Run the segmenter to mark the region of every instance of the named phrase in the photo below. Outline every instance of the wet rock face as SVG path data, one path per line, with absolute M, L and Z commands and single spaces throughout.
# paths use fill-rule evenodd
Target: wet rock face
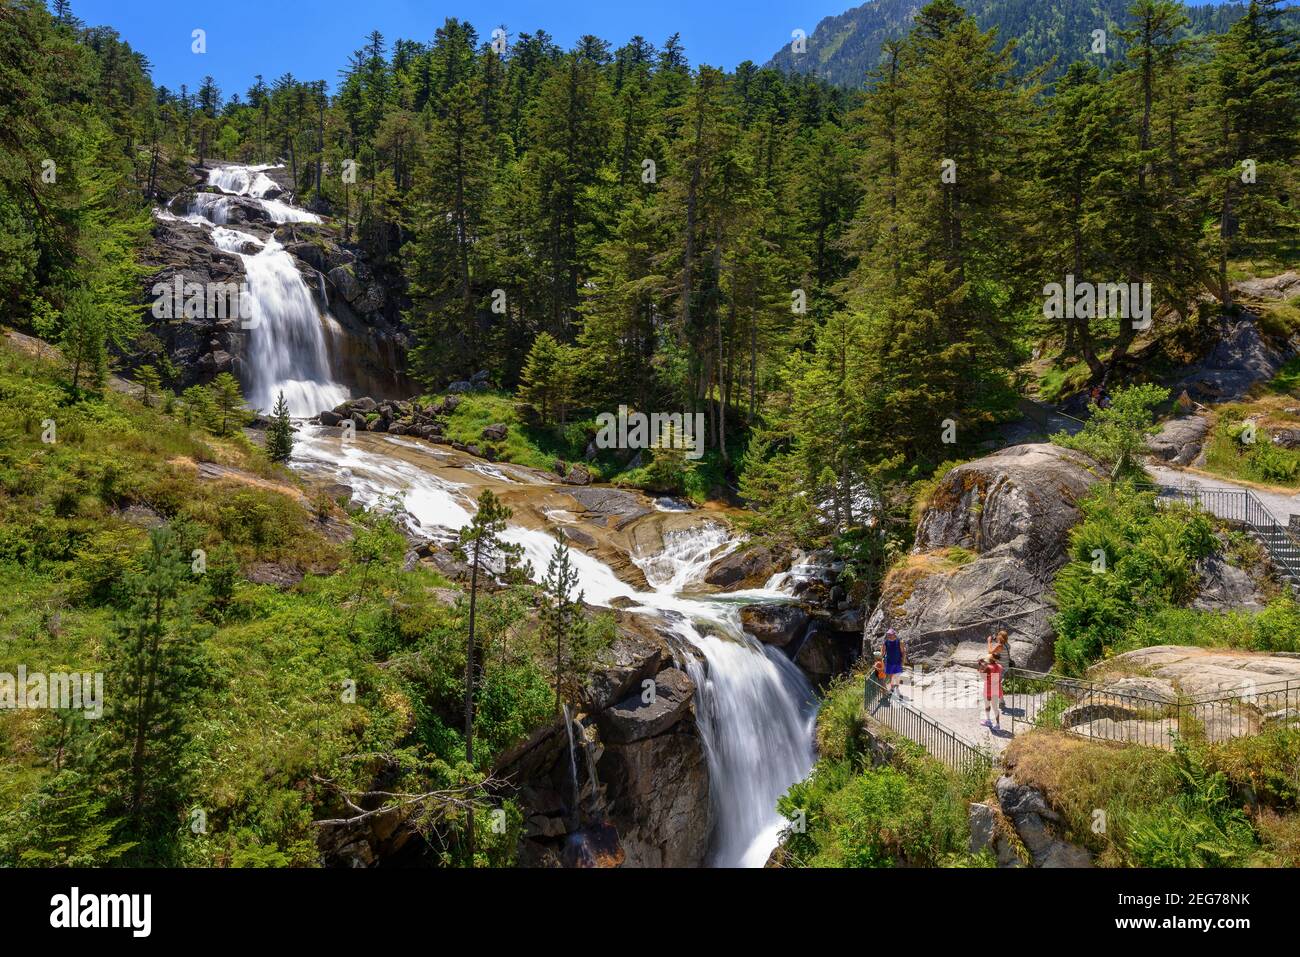
M 735 589 L 747 587 L 760 587 L 776 572 L 775 558 L 770 550 L 763 546 L 752 546 L 740 549 L 725 556 L 714 562 L 705 573 L 704 580 L 706 584 L 728 589 Z
M 681 721 L 664 733 L 630 743 L 608 746 L 598 768 L 606 784 L 610 819 L 618 829 L 626 857 L 623 866 L 644 867 L 697 867 L 704 864 L 713 823 L 706 755 L 692 709 L 690 721 Z
M 778 649 L 794 662 L 814 686 L 823 687 L 834 678 L 848 671 L 859 655 L 861 644 L 860 633 L 857 627 L 844 628 L 846 616 L 832 615 L 825 610 L 800 603 L 764 603 L 743 606 L 740 612 L 742 629 L 760 642 Z M 850 615 L 847 623 L 853 624 Z
M 693 867 L 703 865 L 714 825 L 706 756 L 696 719 L 694 681 L 674 663 L 684 652 L 653 616 L 617 610 L 618 638 L 601 656 L 578 705 L 579 717 L 574 723 L 580 813 L 574 816 L 573 775 L 567 734 L 561 721 L 501 758 L 497 771 L 514 782 L 528 822 L 520 862 L 540 866 L 582 866 L 619 864 L 631 867 Z M 595 842 L 604 849 L 595 857 L 574 852 Z M 612 831 L 618 848 L 607 846 Z
M 911 661 L 937 668 L 949 663 L 965 645 L 970 657 L 982 652 L 986 637 L 999 628 L 1007 628 L 1011 639 L 1011 659 L 1016 666 L 1048 671 L 1052 663 L 1054 642 L 1051 583 L 1056 571 L 1068 560 L 1068 532 L 1081 518 L 1077 503 L 1098 479 L 1099 467 L 1088 457 L 1045 443 L 1012 447 L 951 470 L 936 490 L 918 529 L 915 557 L 887 578 L 880 600 L 864 627 L 864 654 L 880 648 L 885 631 L 893 626 L 906 643 Z M 948 550 L 957 547 L 976 554 L 972 560 L 957 561 Z

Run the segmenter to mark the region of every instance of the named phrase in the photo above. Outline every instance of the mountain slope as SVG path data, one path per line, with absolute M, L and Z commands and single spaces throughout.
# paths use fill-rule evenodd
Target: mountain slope
M 984 30 L 996 26 L 1001 37 L 1018 39 L 1016 57 L 1022 68 L 1035 68 L 1057 59 L 1046 75 L 1049 80 L 1064 70 L 1072 60 L 1088 57 L 1094 29 L 1107 30 L 1108 61 L 1123 55 L 1117 29 L 1126 22 L 1131 0 L 967 0 L 962 4 Z M 924 5 L 924 0 L 872 0 L 860 6 L 821 21 L 808 39 L 805 54 L 793 54 L 788 43 L 767 64 L 786 71 L 813 75 L 839 86 L 858 86 L 878 62 L 883 42 L 906 35 L 916 12 Z M 1199 34 L 1221 32 L 1240 16 L 1245 7 L 1240 3 L 1189 8 L 1192 32 Z

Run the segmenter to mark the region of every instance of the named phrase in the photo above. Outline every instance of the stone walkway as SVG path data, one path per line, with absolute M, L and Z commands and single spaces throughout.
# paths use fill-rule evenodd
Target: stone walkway
M 1001 727 L 986 727 L 982 695 L 983 677 L 972 668 L 956 666 L 929 673 L 908 669 L 904 674 L 895 695 L 898 700 L 915 708 L 971 743 L 998 755 L 1013 738 L 1013 718 L 1024 703 L 1007 698 L 1004 702 L 1005 709 L 1001 715 Z

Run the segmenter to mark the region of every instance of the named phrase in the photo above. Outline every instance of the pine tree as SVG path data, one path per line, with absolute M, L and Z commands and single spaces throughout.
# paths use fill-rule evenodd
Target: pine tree
M 140 390 L 140 400 L 147 407 L 152 407 L 154 398 L 158 397 L 161 392 L 161 378 L 156 368 L 152 365 L 144 365 L 139 368 L 136 373 L 137 384 Z
M 238 382 L 232 374 L 224 372 L 216 376 L 210 386 L 218 435 L 225 436 L 232 424 L 237 427 L 242 424 L 243 397 Z
M 572 340 L 578 320 L 579 290 L 584 282 L 591 251 L 584 243 L 598 233 L 597 189 L 610 135 L 611 103 L 600 67 L 590 58 L 572 52 L 544 79 L 528 113 L 527 132 L 532 144 L 526 162 L 541 203 L 537 251 L 546 267 L 544 329 L 564 343 Z
M 543 332 L 535 339 L 521 375 L 518 397 L 543 424 L 564 424 L 570 399 L 573 367 L 575 360 L 574 350 L 559 343 L 549 333 Z
M 577 666 L 582 662 L 586 649 L 588 633 L 587 623 L 583 615 L 583 594 L 579 591 L 575 593 L 579 580 L 578 571 L 571 565 L 570 548 L 557 538 L 542 585 L 541 604 L 539 616 L 540 636 L 544 647 L 554 649 L 555 712 L 560 713 L 564 696 L 577 690 L 574 685 L 580 678 Z
M 110 745 L 104 756 L 119 785 L 112 790 L 137 835 L 164 839 L 163 830 L 171 831 L 186 794 L 187 762 L 181 758 L 188 743 L 189 708 L 204 679 L 199 631 L 190 611 L 194 581 L 190 558 L 191 534 L 185 529 L 162 526 L 151 530 L 141 569 L 128 580 L 129 608 L 107 648 L 110 680 L 117 690 L 112 699 L 116 704 L 105 717 Z
M 54 774 L 22 808 L 5 838 L 0 838 L 0 861 L 10 856 L 14 863 L 27 867 L 100 867 L 112 864 L 130 850 L 134 842 L 116 840 L 116 833 L 121 823 L 107 814 L 107 799 L 98 796 L 93 783 L 84 772 L 64 768 Z
M 1220 301 L 1229 306 L 1232 301 L 1227 264 L 1241 247 L 1243 230 L 1255 237 L 1267 237 L 1287 216 L 1282 202 L 1293 184 L 1284 169 L 1295 156 L 1300 136 L 1300 49 L 1295 32 L 1284 24 L 1277 0 L 1251 0 L 1243 16 L 1215 44 L 1215 55 L 1208 68 L 1209 80 L 1204 119 L 1206 152 L 1211 159 L 1205 199 L 1216 209 L 1217 227 L 1213 245 L 1216 253 Z
M 519 561 L 522 551 L 521 547 L 507 542 L 501 537 L 513 513 L 489 490 L 483 490 L 476 503 L 477 509 L 471 523 L 460 530 L 456 551 L 459 557 L 471 566 L 470 597 L 464 680 L 464 727 L 465 761 L 472 770 L 475 766 L 474 750 L 475 693 L 481 681 L 481 665 L 476 659 L 476 620 L 480 577 L 498 573 L 505 579 L 517 579 L 521 573 Z M 466 842 L 469 865 L 474 867 L 474 816 L 472 803 L 467 810 Z
M 918 13 L 912 33 L 884 65 L 880 85 L 868 95 L 867 115 L 881 119 L 867 134 L 867 193 L 851 235 L 860 265 L 853 282 L 861 291 L 848 297 L 867 318 L 868 351 L 881 357 L 874 383 L 880 397 L 866 411 L 880 417 L 880 453 L 927 457 L 939 455 L 944 421 L 993 402 L 1015 357 L 1011 317 L 1042 294 L 1024 277 L 1017 255 L 1024 226 L 1020 185 L 1028 179 L 1025 144 L 1033 90 L 1014 79 L 1010 48 L 998 45 L 994 32 L 983 32 L 950 0 L 934 0 Z M 880 223 L 861 222 L 880 210 Z
M 1117 156 L 1120 151 L 1120 121 L 1112 87 L 1103 82 L 1099 68 L 1076 61 L 1057 83 L 1054 95 L 1047 104 L 1048 114 L 1037 135 L 1034 157 L 1033 206 L 1040 211 L 1041 234 L 1034 238 L 1041 244 L 1035 251 L 1030 243 L 1025 251 L 1041 261 L 1043 273 L 1059 283 L 1069 273 L 1077 283 L 1109 281 L 1105 272 L 1110 263 L 1111 224 L 1118 219 Z M 1062 361 L 1077 354 L 1085 360 L 1095 381 L 1105 373 L 1096 338 L 1105 330 L 1084 314 L 1065 320 Z
M 212 428 L 215 412 L 212 390 L 202 385 L 193 385 L 186 388 L 182 393 L 181 398 L 184 422 L 188 425 L 196 425 L 203 428 Z
M 467 82 L 459 82 L 447 95 L 445 116 L 433 122 L 428 139 L 428 154 L 415 175 L 415 200 L 411 222 L 413 240 L 409 247 L 406 269 L 413 305 L 409 315 L 418 339 L 412 356 L 415 373 L 430 387 L 440 387 L 448 376 L 469 374 L 479 368 L 485 345 L 480 299 L 489 290 L 476 275 L 475 249 L 485 211 L 488 183 L 488 137 L 474 96 Z
M 101 386 L 107 373 L 107 330 L 103 311 L 96 303 L 89 289 L 79 288 L 71 292 L 64 308 L 60 341 L 63 355 L 69 367 L 74 392 L 78 391 L 84 381 L 94 388 Z
M 1181 32 L 1187 21 L 1185 8 L 1174 0 L 1135 0 L 1129 11 L 1130 25 L 1121 33 L 1130 67 L 1116 77 L 1130 117 L 1131 129 L 1121 158 L 1124 189 L 1118 211 L 1121 227 L 1112 230 L 1111 258 L 1121 275 L 1111 280 L 1154 284 L 1153 302 L 1159 297 L 1177 304 L 1176 287 L 1186 287 L 1188 272 L 1194 272 L 1188 254 L 1190 222 L 1180 217 L 1180 196 L 1164 188 L 1163 178 L 1171 171 L 1157 138 L 1157 115 L 1162 97 L 1174 86 L 1187 54 L 1187 41 Z M 1131 317 L 1120 322 L 1109 365 L 1112 369 L 1125 357 L 1137 331 Z
M 266 451 L 273 462 L 286 462 L 292 454 L 294 442 L 293 426 L 283 392 L 280 392 L 274 407 L 271 421 L 267 429 Z

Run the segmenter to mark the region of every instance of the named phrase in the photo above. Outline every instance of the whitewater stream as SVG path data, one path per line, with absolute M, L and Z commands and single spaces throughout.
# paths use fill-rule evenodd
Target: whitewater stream
M 704 660 L 689 659 L 684 665 L 697 686 L 696 709 L 707 758 L 715 821 L 709 862 L 716 866 L 760 867 L 766 861 L 785 822 L 776 811 L 777 799 L 795 782 L 806 776 L 813 764 L 812 732 L 818 700 L 805 677 L 788 658 L 745 634 L 740 623 L 741 604 L 788 597 L 773 588 L 706 597 L 682 594 L 702 577 L 709 564 L 739 544 L 721 522 L 707 521 L 664 534 L 664 550 L 652 555 L 631 555 L 651 588 L 638 591 L 601 560 L 575 548 L 571 555 L 587 602 L 607 606 L 616 598 L 629 599 L 642 613 L 660 615 Z M 201 193 L 183 218 L 210 227 L 215 244 L 244 258 L 255 317 L 243 358 L 250 404 L 267 410 L 282 389 L 295 417 L 307 417 L 340 404 L 348 395 L 331 374 L 325 343 L 326 326 L 290 256 L 273 237 L 264 241 L 225 226 L 225 196 Z M 473 516 L 476 478 L 511 483 L 503 471 L 466 468 L 464 484 L 435 473 L 449 456 L 438 447 L 396 436 L 382 436 L 382 441 L 344 442 L 341 430 L 301 423 L 291 466 L 348 485 L 355 501 L 366 506 L 396 502 L 426 536 L 448 539 Z M 210 171 L 209 184 L 263 205 L 278 223 L 316 218 L 283 202 L 261 198 L 274 186 L 262 167 L 232 166 Z M 556 539 L 548 531 L 512 525 L 503 536 L 521 546 L 539 579 L 544 574 Z

